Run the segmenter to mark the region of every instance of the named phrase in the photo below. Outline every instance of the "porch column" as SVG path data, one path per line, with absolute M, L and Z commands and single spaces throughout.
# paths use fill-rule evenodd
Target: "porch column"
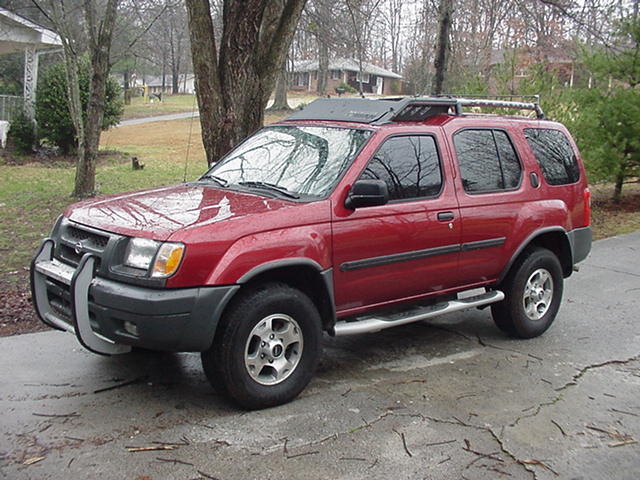
M 24 110 L 27 117 L 33 120 L 35 119 L 35 101 L 37 80 L 38 68 L 38 57 L 35 45 L 30 45 L 25 50 L 24 75 Z

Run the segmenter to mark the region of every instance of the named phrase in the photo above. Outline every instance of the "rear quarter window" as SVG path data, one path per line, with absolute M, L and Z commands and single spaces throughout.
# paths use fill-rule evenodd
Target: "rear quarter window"
M 524 133 L 528 143 L 535 157 L 541 168 L 544 178 L 549 185 L 560 185 L 569 184 L 577 182 L 580 177 L 580 172 L 577 157 L 569 141 L 563 132 L 551 129 L 531 128 L 526 128 Z

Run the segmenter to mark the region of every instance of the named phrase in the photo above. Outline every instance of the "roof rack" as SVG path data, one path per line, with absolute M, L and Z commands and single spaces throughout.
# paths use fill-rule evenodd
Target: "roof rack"
M 539 96 L 507 96 L 510 98 L 533 99 L 533 102 L 506 100 L 500 100 L 503 96 L 469 96 L 461 97 L 453 95 L 443 95 L 441 96 L 388 98 L 376 100 L 362 98 L 326 99 L 318 99 L 289 116 L 285 120 L 314 120 L 347 121 L 380 125 L 393 122 L 419 122 L 439 114 L 446 114 L 463 115 L 463 107 L 482 107 L 503 108 L 535 111 L 537 118 L 544 118 L 544 114 L 539 105 Z
M 451 94 L 445 94 L 441 95 L 435 95 L 436 98 L 446 98 L 456 100 L 459 107 L 488 107 L 535 111 L 537 118 L 541 119 L 544 118 L 544 113 L 539 103 L 540 99 L 539 95 L 466 95 L 462 96 Z M 458 114 L 462 114 L 461 108 L 458 108 Z M 512 100 L 514 99 L 520 99 L 520 101 Z

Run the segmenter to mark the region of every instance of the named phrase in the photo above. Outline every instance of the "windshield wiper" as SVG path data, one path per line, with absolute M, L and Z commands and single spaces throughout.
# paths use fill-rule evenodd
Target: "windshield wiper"
M 199 179 L 201 180 L 209 179 L 213 180 L 221 186 L 224 187 L 228 186 L 229 181 L 221 177 L 211 174 L 206 174 Z
M 289 198 L 295 199 L 299 199 L 300 196 L 289 191 L 285 188 L 277 185 L 266 182 L 258 181 L 243 181 L 238 183 L 239 185 L 246 186 L 251 188 L 255 188 L 273 191 L 278 193 Z

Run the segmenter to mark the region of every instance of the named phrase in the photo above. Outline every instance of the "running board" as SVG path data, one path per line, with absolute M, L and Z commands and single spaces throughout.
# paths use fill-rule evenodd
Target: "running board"
M 386 317 L 381 316 L 377 317 L 364 317 L 351 321 L 345 321 L 337 322 L 334 327 L 335 336 L 342 336 L 355 334 L 376 332 L 388 328 L 424 320 L 441 315 L 475 307 L 479 307 L 501 301 L 506 297 L 502 291 L 494 290 L 482 294 L 462 299 L 448 301 L 424 307 L 419 307 L 398 313 L 392 314 Z

